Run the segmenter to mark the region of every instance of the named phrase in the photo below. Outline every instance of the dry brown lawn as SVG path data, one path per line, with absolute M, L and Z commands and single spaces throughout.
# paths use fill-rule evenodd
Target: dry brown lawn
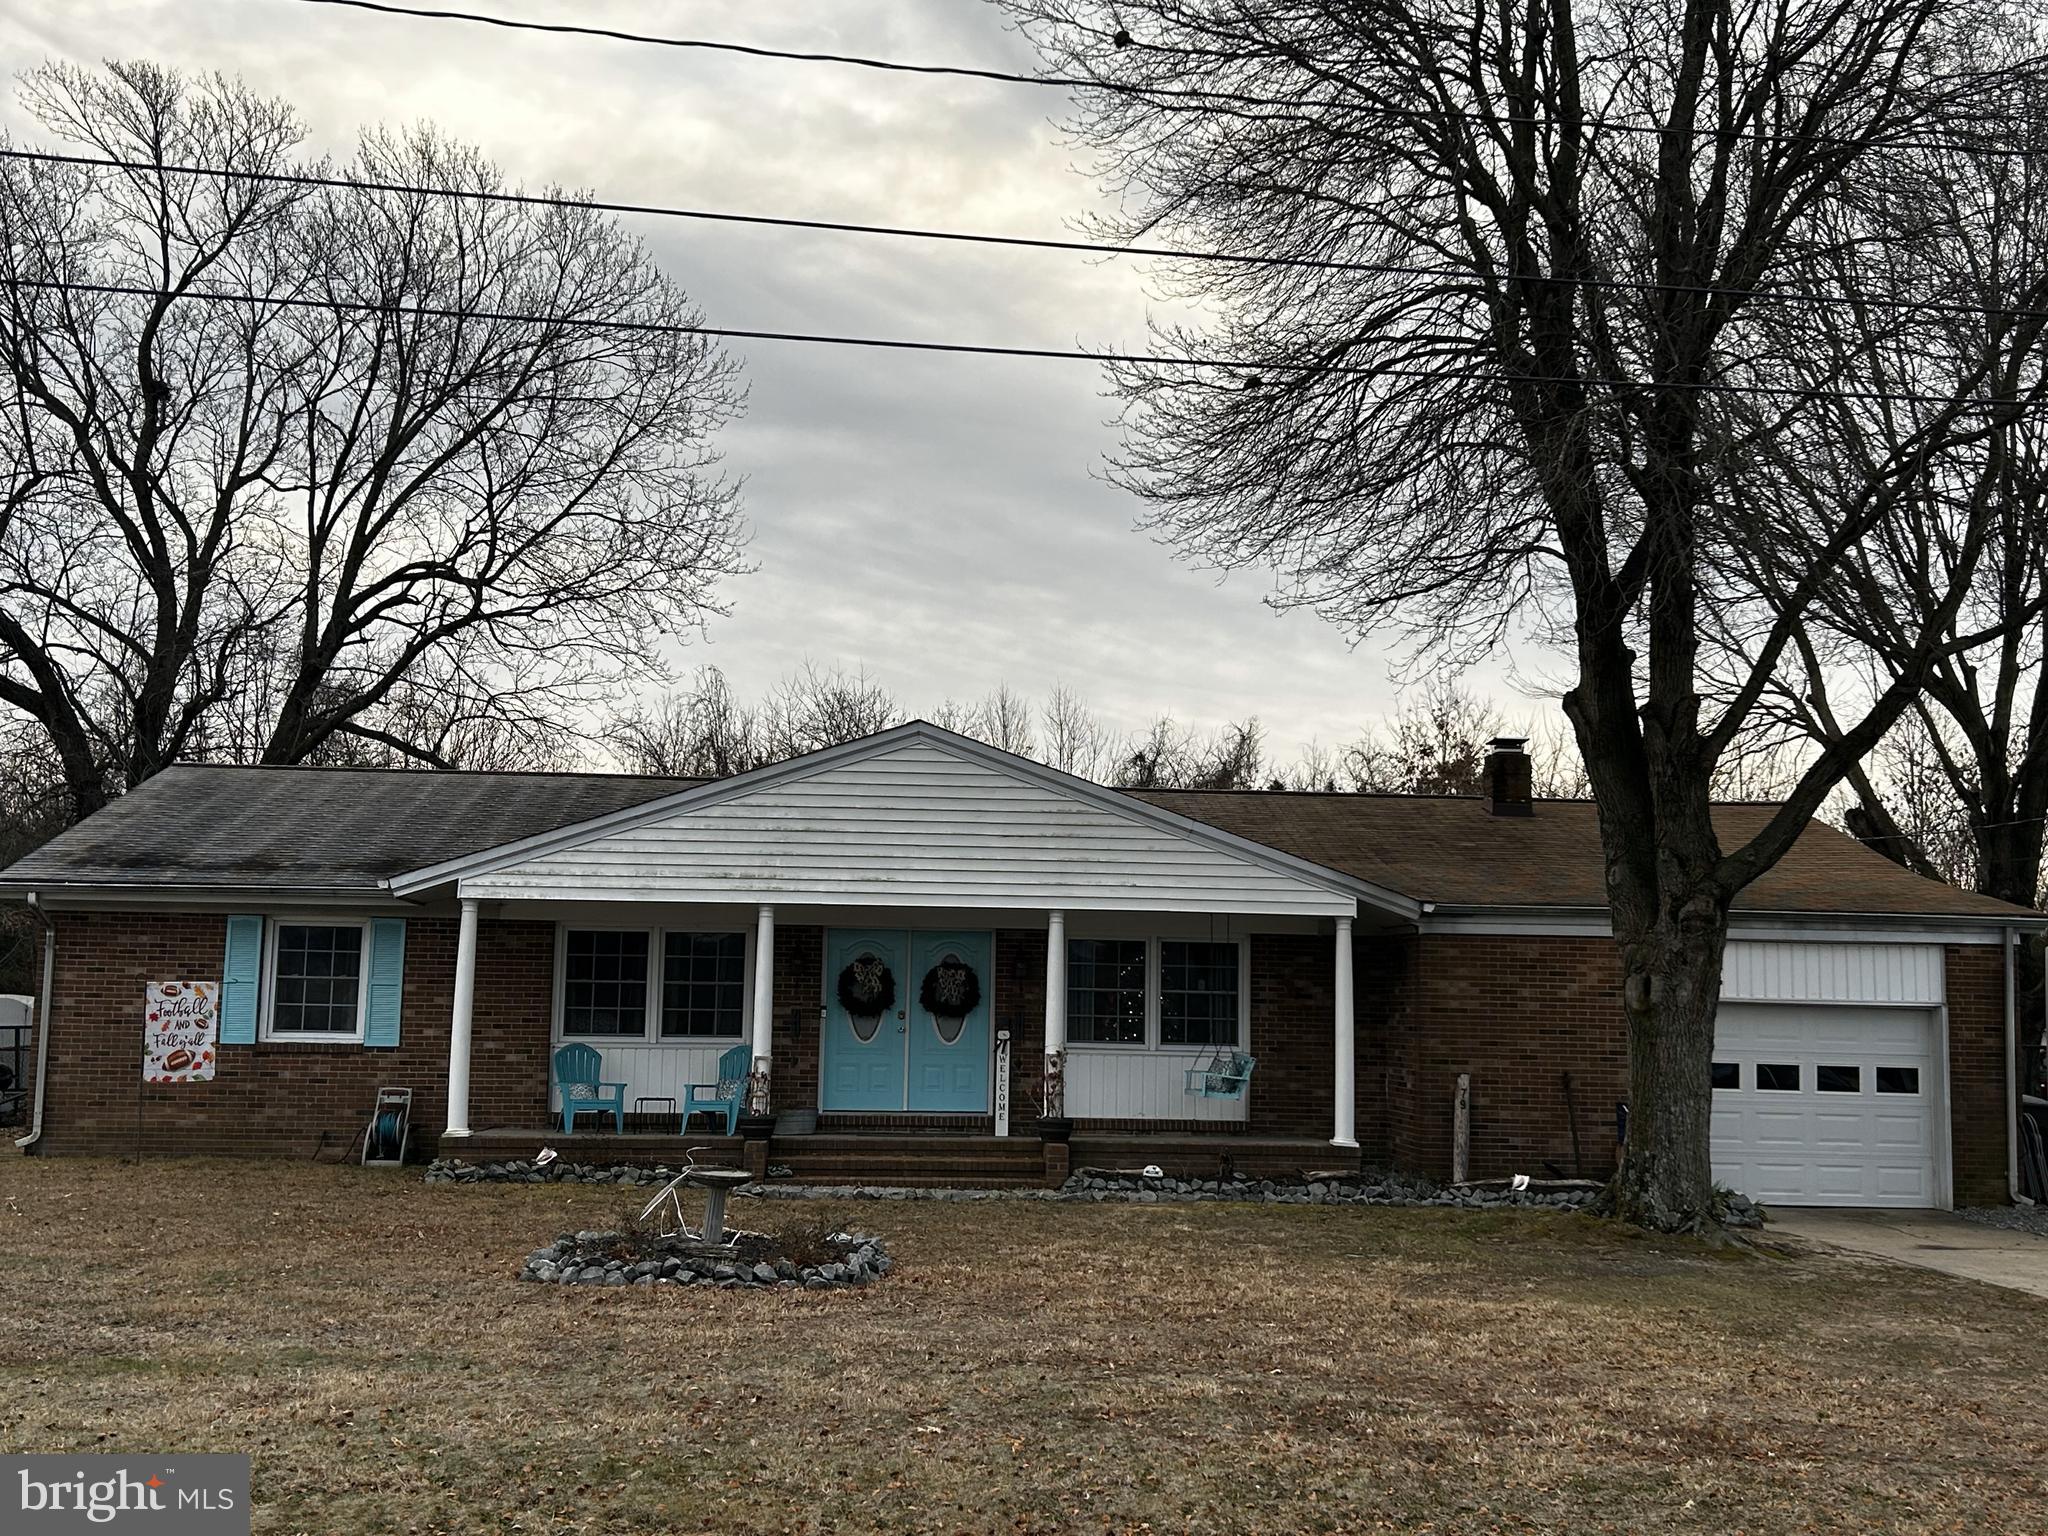
M 823 1294 L 536 1287 L 511 1278 L 528 1247 L 618 1214 L 621 1192 L 587 1187 L 426 1188 L 415 1174 L 209 1162 L 0 1161 L 0 1450 L 236 1450 L 254 1453 L 259 1532 L 1701 1531 L 2048 1530 L 2048 1303 L 1911 1270 L 1808 1255 L 1719 1255 L 1565 1216 L 1300 1208 L 846 1203 L 847 1219 L 888 1236 L 900 1268 L 877 1289 Z

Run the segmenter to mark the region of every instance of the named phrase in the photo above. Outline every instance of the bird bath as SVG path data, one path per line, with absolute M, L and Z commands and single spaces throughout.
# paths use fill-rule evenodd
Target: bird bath
M 666 1185 L 641 1211 L 641 1219 L 646 1220 L 665 1205 L 673 1212 L 679 1235 L 693 1238 L 708 1245 L 721 1245 L 727 1242 L 724 1217 L 727 1198 L 731 1190 L 750 1181 L 751 1174 L 739 1169 L 694 1166 L 686 1169 Z M 690 1233 L 682 1208 L 680 1188 L 685 1185 L 703 1189 L 707 1193 L 703 1224 L 700 1232 Z

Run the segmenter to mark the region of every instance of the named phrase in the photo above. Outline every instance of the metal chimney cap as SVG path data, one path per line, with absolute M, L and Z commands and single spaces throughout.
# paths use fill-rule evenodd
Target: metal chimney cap
M 1525 737 L 1500 736 L 1489 740 L 1488 746 L 1493 749 L 1501 751 L 1520 751 L 1524 749 L 1529 738 Z

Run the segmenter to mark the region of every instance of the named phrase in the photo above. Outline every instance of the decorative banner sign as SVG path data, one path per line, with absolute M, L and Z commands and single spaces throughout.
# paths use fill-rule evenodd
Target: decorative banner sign
M 147 983 L 142 1078 L 149 1084 L 172 1084 L 213 1080 L 215 1071 L 220 983 L 212 981 L 198 982 L 175 981 Z

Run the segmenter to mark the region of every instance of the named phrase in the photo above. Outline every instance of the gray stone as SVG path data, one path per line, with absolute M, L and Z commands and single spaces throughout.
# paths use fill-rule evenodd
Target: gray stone
M 758 1284 L 771 1285 L 779 1278 L 777 1270 L 768 1263 L 762 1262 L 754 1265 L 751 1272 L 753 1278 Z
M 605 1270 L 600 1266 L 593 1265 L 584 1268 L 577 1277 L 580 1284 L 603 1284 L 607 1277 Z

